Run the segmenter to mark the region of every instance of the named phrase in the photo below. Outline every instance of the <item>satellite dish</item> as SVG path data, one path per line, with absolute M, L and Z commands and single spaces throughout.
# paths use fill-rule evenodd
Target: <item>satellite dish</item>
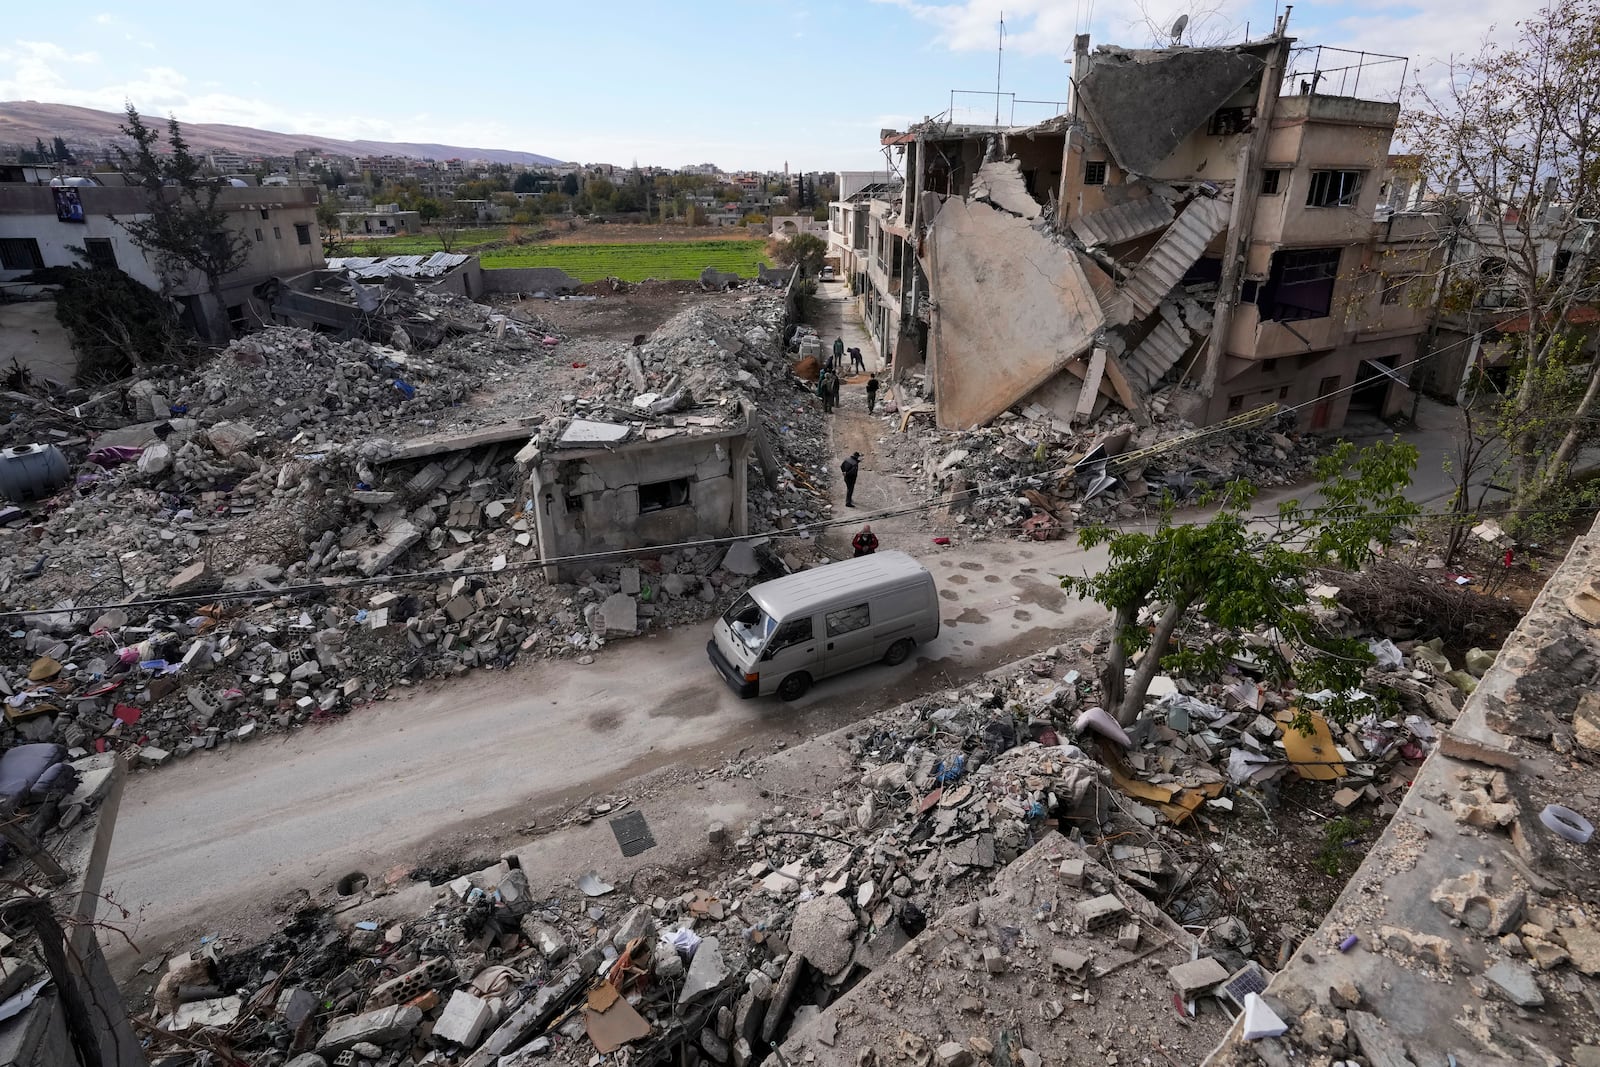
M 1171 37 L 1174 44 L 1180 43 L 1183 32 L 1187 26 L 1189 19 L 1188 14 L 1182 14 L 1177 18 L 1172 27 L 1171 31 Z

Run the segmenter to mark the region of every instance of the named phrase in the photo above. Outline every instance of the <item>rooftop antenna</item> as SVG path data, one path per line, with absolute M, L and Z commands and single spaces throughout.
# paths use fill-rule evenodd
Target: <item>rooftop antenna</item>
M 1003 9 L 1000 14 L 999 29 L 999 42 L 997 52 L 996 108 L 995 113 L 995 126 L 999 126 L 1001 86 L 1001 72 L 1003 57 L 1004 25 Z
M 1188 24 L 1190 17 L 1186 14 L 1180 14 L 1172 26 L 1170 33 L 1171 39 L 1171 44 L 1175 46 L 1181 44 L 1182 35 Z

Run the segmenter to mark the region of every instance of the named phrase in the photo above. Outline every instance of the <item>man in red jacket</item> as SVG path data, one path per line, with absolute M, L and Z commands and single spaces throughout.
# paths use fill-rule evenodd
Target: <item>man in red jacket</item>
M 878 546 L 878 538 L 872 533 L 870 525 L 864 525 L 860 532 L 853 538 L 852 543 L 855 558 L 873 554 Z

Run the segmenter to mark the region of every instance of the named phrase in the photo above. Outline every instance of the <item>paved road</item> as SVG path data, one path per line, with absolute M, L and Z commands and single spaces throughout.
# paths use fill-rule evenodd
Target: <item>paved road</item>
M 921 693 L 947 687 L 1104 619 L 1101 609 L 1064 596 L 1052 575 L 1098 570 L 1104 554 L 1082 552 L 1070 541 L 1039 544 L 985 543 L 936 548 L 919 539 L 916 544 L 885 541 L 918 553 L 936 574 L 945 624 L 939 637 L 900 668 L 872 667 L 822 683 L 797 704 L 738 700 L 725 688 L 704 657 L 709 623 L 609 645 L 591 666 L 557 661 L 474 675 L 353 713 L 339 722 L 263 740 L 134 777 L 123 800 L 106 881 L 113 899 L 135 911 L 134 936 L 158 945 L 176 936 L 234 930 L 266 900 L 300 887 L 321 888 L 351 870 L 380 871 L 395 863 L 415 862 L 466 832 L 512 832 L 541 807 L 573 801 L 660 766 L 712 764 L 753 744 L 814 736 Z M 1427 500 L 1441 488 L 1438 459 L 1450 442 L 1448 433 L 1433 425 L 1420 436 L 1426 457 L 1415 496 Z M 834 419 L 833 431 L 845 448 L 855 435 L 869 442 L 865 416 Z M 904 502 L 886 477 L 862 500 L 870 509 Z M 855 333 L 847 308 L 837 306 L 829 327 Z
M 738 700 L 705 659 L 709 623 L 608 645 L 589 667 L 559 661 L 473 675 L 352 713 L 340 722 L 266 739 L 134 777 L 124 798 L 106 880 L 113 899 L 136 912 L 135 939 L 159 944 L 175 934 L 228 931 L 263 901 L 301 886 L 320 888 L 352 870 L 380 871 L 395 863 L 417 861 L 467 827 L 493 823 L 512 831 L 541 807 L 592 794 L 643 772 L 674 763 L 707 765 L 756 742 L 814 736 L 916 695 L 943 688 L 1046 645 L 1102 616 L 1099 608 L 1066 597 L 1052 577 L 1073 553 L 1065 543 L 1026 546 L 1004 543 L 938 550 L 924 556 L 940 586 L 945 624 L 939 637 L 898 668 L 871 667 L 821 683 L 799 703 Z

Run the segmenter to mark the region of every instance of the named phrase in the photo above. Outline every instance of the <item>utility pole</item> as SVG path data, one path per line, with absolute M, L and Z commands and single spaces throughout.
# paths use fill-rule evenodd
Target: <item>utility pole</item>
M 1003 59 L 1004 25 L 1003 9 L 1000 14 L 999 27 L 999 41 L 997 51 L 997 70 L 996 89 L 995 126 L 999 126 L 1000 103 L 1001 93 L 1001 75 Z

